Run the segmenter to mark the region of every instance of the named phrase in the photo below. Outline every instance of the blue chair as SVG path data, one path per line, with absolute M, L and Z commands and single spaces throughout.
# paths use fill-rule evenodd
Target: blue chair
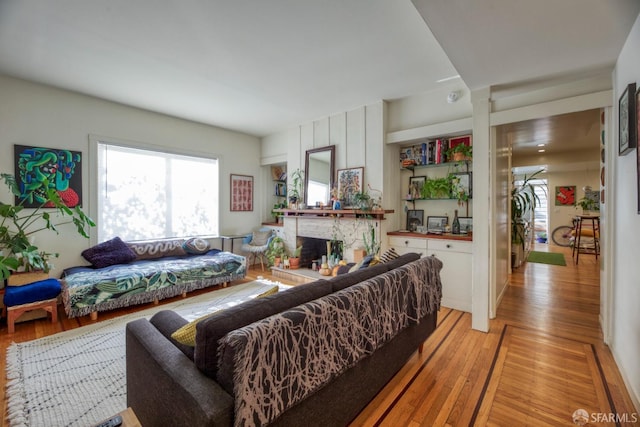
M 266 227 L 264 227 L 243 238 L 241 249 L 242 251 L 247 253 L 248 265 L 254 265 L 257 257 L 260 260 L 262 271 L 264 271 L 264 262 L 268 264 L 268 260 L 266 256 L 266 252 L 272 239 L 274 236 L 273 230 Z

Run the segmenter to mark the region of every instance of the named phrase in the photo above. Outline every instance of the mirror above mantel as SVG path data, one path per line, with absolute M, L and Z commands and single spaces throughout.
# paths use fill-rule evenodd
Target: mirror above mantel
M 332 145 L 323 147 L 312 149 L 306 151 L 305 167 L 305 202 L 307 206 L 312 207 L 319 205 L 326 205 L 330 203 L 331 189 L 334 183 L 335 169 L 335 146 Z

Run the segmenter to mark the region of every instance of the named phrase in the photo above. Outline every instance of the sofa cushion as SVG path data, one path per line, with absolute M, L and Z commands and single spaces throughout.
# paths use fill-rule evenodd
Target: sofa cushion
M 199 254 L 203 254 L 207 252 L 210 248 L 209 244 L 206 240 L 199 238 L 191 238 L 187 240 L 182 244 L 183 250 L 188 254 L 196 255 Z
M 220 309 L 197 318 L 184 325 L 171 334 L 171 338 L 182 344 L 192 347 L 196 346 L 196 325 L 202 321 L 216 314 Z M 279 289 L 277 285 L 264 292 L 256 296 L 256 298 L 262 298 L 277 293 Z
M 219 312 L 196 325 L 196 342 L 194 358 L 197 367 L 211 378 L 215 378 L 218 371 L 218 341 L 229 332 L 280 312 L 331 293 L 331 285 L 327 280 L 321 280 L 293 287 L 282 292 L 262 298 L 249 300 L 235 306 Z
M 9 307 L 31 303 L 55 298 L 60 294 L 61 288 L 60 282 L 57 279 L 51 278 L 20 286 L 6 286 L 3 301 L 5 306 Z
M 383 264 L 388 266 L 389 270 L 397 268 L 410 262 L 412 262 L 421 258 L 421 255 L 418 253 L 407 253 L 402 255 L 397 258 Z
M 171 256 L 184 256 L 188 253 L 183 249 L 184 239 L 172 239 L 170 240 L 154 240 L 130 242 L 128 244 L 135 253 L 138 260 L 147 259 L 154 259 Z
M 341 274 L 328 280 L 332 286 L 332 291 L 335 292 L 369 279 L 375 276 L 386 272 L 418 259 L 420 258 L 420 255 L 416 253 L 407 253 L 389 262 L 376 264 L 366 268 L 362 268 L 356 263 L 354 267 L 353 266 L 348 274 Z
M 193 361 L 194 357 L 194 350 L 192 346 L 184 345 L 172 338 L 172 333 L 183 326 L 188 323 L 186 319 L 179 315 L 175 312 L 170 310 L 161 310 L 152 316 L 149 321 L 162 335 L 170 341 L 191 360 Z
M 378 264 L 374 266 L 366 268 L 359 268 L 350 270 L 350 272 L 346 274 L 340 274 L 328 280 L 331 284 L 333 292 L 339 291 L 353 285 L 369 279 L 377 275 L 387 272 L 389 268 L 388 264 Z
M 384 263 L 385 262 L 389 262 L 399 257 L 399 255 L 396 251 L 395 248 L 391 247 L 383 253 L 380 257 L 380 262 Z
M 96 268 L 102 268 L 118 264 L 126 264 L 136 259 L 136 255 L 131 248 L 118 237 L 113 238 L 82 251 L 81 255 Z

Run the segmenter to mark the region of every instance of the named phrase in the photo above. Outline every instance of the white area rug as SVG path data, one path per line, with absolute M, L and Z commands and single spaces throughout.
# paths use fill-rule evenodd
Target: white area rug
M 159 310 L 173 310 L 190 321 L 209 312 L 232 306 L 254 297 L 278 284 L 282 290 L 290 287 L 266 280 L 260 280 L 226 288 L 173 303 L 155 307 L 146 310 L 24 343 L 14 343 L 7 349 L 7 389 L 9 420 L 11 426 L 89 426 L 126 409 L 125 338 L 125 324 L 133 320 L 144 317 L 149 318 Z

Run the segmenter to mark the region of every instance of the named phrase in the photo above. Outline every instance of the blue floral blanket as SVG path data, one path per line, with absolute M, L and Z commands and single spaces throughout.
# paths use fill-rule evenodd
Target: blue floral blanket
M 174 257 L 166 257 L 149 260 L 141 260 L 126 264 L 120 264 L 98 269 L 90 267 L 75 267 L 64 270 L 62 277 L 62 293 L 65 310 L 69 318 L 85 315 L 95 311 L 103 311 L 171 297 L 187 292 L 243 278 L 246 274 L 246 260 L 244 256 L 213 250 L 201 255 Z

